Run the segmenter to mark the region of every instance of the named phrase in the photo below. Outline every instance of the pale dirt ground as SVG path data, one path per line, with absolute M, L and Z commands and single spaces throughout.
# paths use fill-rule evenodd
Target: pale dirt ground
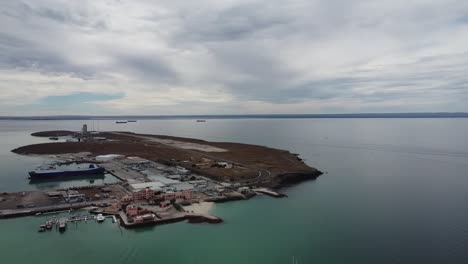
M 193 210 L 193 213 L 198 214 L 209 215 L 210 213 L 210 212 L 214 206 L 214 202 L 201 202 L 199 203 L 193 203 L 193 204 L 188 206 L 184 206 L 184 210 L 191 213 Z
M 173 146 L 178 148 L 187 149 L 197 150 L 207 152 L 227 152 L 228 150 L 211 146 L 207 145 L 199 144 L 195 143 L 178 141 L 174 140 L 164 139 L 159 139 L 153 138 L 150 140 L 160 143 Z
M 189 149 L 207 152 L 227 152 L 228 150 L 208 145 L 201 144 L 189 142 L 180 141 L 169 139 L 164 139 L 152 137 L 140 136 L 133 135 L 134 137 L 138 137 L 146 140 L 163 144 L 183 149 Z

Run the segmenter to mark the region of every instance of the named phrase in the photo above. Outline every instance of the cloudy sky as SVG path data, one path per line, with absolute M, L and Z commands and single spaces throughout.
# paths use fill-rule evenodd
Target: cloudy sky
M 464 0 L 251 0 L 150 0 L 146 1 L 108 0 L 2 0 L 0 6 L 0 115 L 101 114 L 184 114 L 331 113 L 452 111 L 468 111 L 468 1 Z

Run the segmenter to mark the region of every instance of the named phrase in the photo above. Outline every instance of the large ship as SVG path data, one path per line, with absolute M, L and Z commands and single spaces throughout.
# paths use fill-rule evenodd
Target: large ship
M 103 174 L 105 171 L 105 169 L 95 164 L 91 163 L 79 163 L 81 164 L 74 163 L 69 164 L 59 164 L 43 166 L 39 167 L 33 171 L 29 172 L 30 178 L 46 178 L 51 177 L 72 176 L 77 176 L 90 175 Z

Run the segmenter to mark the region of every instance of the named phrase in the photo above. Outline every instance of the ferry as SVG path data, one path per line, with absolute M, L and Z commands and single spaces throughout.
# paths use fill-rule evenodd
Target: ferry
M 105 171 L 105 169 L 95 164 L 91 163 L 83 163 L 79 164 L 74 163 L 70 164 L 54 165 L 41 166 L 33 171 L 29 172 L 30 178 L 45 178 L 52 177 L 71 176 L 94 175 L 99 174 L 103 174 Z

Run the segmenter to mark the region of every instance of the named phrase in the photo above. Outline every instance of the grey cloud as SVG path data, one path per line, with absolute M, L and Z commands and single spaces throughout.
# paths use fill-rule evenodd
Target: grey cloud
M 176 84 L 178 81 L 178 77 L 177 73 L 173 70 L 169 64 L 162 59 L 155 55 L 147 54 L 149 55 L 141 55 L 135 54 L 122 53 L 118 54 L 114 54 L 114 58 L 118 64 L 117 69 L 123 69 L 137 75 L 140 79 L 147 80 L 152 82 L 167 83 Z
M 96 80 L 107 85 L 114 84 L 113 76 L 122 76 L 125 81 L 138 83 L 140 91 L 164 92 L 164 89 L 181 87 L 207 93 L 216 89 L 233 100 L 232 104 L 250 101 L 261 101 L 268 104 L 291 104 L 312 101 L 339 101 L 356 100 L 363 104 L 384 102 L 389 105 L 402 99 L 432 102 L 444 97 L 445 101 L 459 106 L 461 98 L 468 97 L 467 77 L 468 45 L 466 16 L 468 5 L 462 1 L 452 0 L 446 3 L 436 1 L 412 3 L 398 0 L 390 1 L 309 1 L 305 0 L 287 1 L 260 0 L 252 1 L 200 1 L 195 4 L 184 1 L 149 1 L 135 2 L 117 1 L 110 7 L 103 1 L 58 2 L 53 0 L 17 1 L 11 0 L 0 5 L 0 22 L 3 26 L 0 30 L 0 69 L 16 69 L 51 74 L 68 74 L 87 80 Z
M 313 100 L 323 100 L 345 98 L 352 98 L 361 100 L 365 102 L 380 102 L 418 97 L 423 98 L 429 94 L 435 97 L 452 94 L 462 97 L 468 95 L 468 65 L 462 63 L 468 60 L 468 56 L 459 54 L 455 55 L 424 57 L 410 64 L 400 65 L 402 71 L 372 72 L 363 75 L 358 72 L 354 75 L 343 77 L 310 81 L 297 85 L 289 84 L 288 80 L 295 78 L 294 74 L 277 67 L 271 67 L 269 63 L 258 64 L 250 63 L 251 71 L 246 67 L 247 72 L 252 73 L 252 79 L 236 82 L 230 84 L 241 99 L 250 100 L 259 100 L 277 103 L 286 103 Z M 367 88 L 363 92 L 355 88 Z M 458 61 L 453 61 L 454 57 Z
M 254 4 L 237 6 L 222 11 L 218 13 L 196 13 L 183 17 L 184 28 L 178 35 L 177 40 L 186 40 L 207 42 L 214 41 L 231 41 L 253 37 L 262 32 L 277 27 L 285 26 L 291 22 L 291 18 L 277 13 L 270 13 L 266 12 L 265 7 Z M 264 12 L 257 11 L 262 9 Z
M 17 48 L 21 48 L 30 47 L 31 43 L 19 38 L 18 37 L 3 33 L 0 33 L 0 44 L 2 48 L 1 52 L 2 51 L 5 51 L 6 49 Z
M 66 74 L 83 79 L 90 79 L 94 77 L 96 73 L 94 69 L 88 68 L 84 66 L 74 65 L 73 63 L 69 63 L 62 58 L 54 54 L 48 53 L 32 53 L 30 54 L 25 54 L 21 56 L 10 56 L 5 58 L 5 64 L 9 65 L 9 67 L 13 67 L 25 70 L 36 70 L 43 73 L 48 74 Z
M 30 17 L 40 17 L 52 20 L 59 23 L 68 24 L 84 27 L 91 27 L 95 29 L 103 30 L 107 28 L 106 22 L 98 17 L 96 17 L 86 9 L 75 9 L 61 8 L 60 9 L 61 5 L 35 6 L 27 2 L 22 1 L 18 3 L 21 12 L 19 15 L 23 16 L 29 19 L 33 19 Z M 31 3 L 35 3 L 35 1 Z
M 35 43 L 6 34 L 0 34 L 0 67 L 5 68 L 15 68 L 23 70 L 32 70 L 42 72 L 48 74 L 66 73 L 80 78 L 87 79 L 92 78 L 95 74 L 94 69 L 84 67 L 68 62 L 58 54 L 48 50 L 38 47 Z

